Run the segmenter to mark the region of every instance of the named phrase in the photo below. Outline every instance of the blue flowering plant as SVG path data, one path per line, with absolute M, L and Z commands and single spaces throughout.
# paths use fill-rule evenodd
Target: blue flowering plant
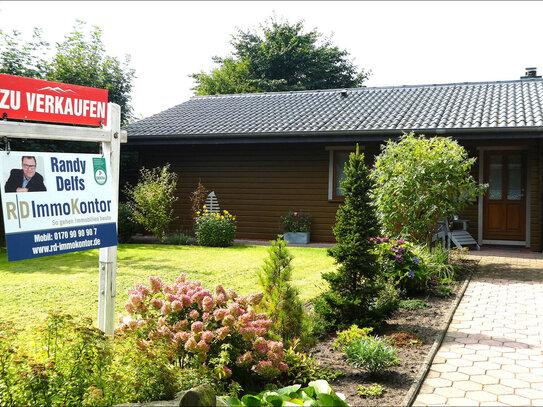
M 383 237 L 374 237 L 369 240 L 375 243 L 373 251 L 378 257 L 378 262 L 383 276 L 392 279 L 397 286 L 406 293 L 425 290 L 430 277 L 430 272 L 423 259 L 419 257 L 415 254 L 415 247 L 410 243 L 401 239 L 396 240 Z

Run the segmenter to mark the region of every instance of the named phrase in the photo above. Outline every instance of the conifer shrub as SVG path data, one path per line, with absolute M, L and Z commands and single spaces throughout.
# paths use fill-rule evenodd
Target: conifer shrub
M 373 185 L 362 154 L 357 146 L 356 152 L 351 154 L 345 168 L 346 177 L 341 183 L 345 196 L 345 202 L 338 209 L 333 230 L 337 243 L 335 247 L 329 249 L 328 254 L 333 257 L 338 266 L 337 271 L 325 273 L 321 276 L 328 282 L 329 288 L 314 301 L 315 310 L 326 320 L 329 329 L 345 329 L 354 324 L 361 326 L 375 326 L 394 309 L 395 295 L 381 295 L 385 286 L 378 263 L 378 257 L 374 250 L 374 243 L 370 239 L 378 234 L 379 230 L 376 214 L 371 202 L 370 191 Z
M 271 332 L 277 334 L 284 343 L 291 343 L 294 338 L 300 338 L 303 334 L 303 330 L 305 315 L 302 301 L 299 297 L 299 291 L 291 285 L 293 267 L 291 266 L 292 256 L 286 248 L 287 244 L 283 239 L 282 235 L 279 235 L 276 241 L 271 241 L 268 250 L 269 257 L 265 259 L 264 264 L 258 272 L 259 283 L 264 293 L 264 297 L 261 306 L 268 316 L 273 322 Z

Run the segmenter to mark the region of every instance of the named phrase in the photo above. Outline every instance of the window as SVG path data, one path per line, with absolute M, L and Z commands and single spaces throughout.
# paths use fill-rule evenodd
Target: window
M 338 200 L 343 199 L 344 194 L 341 188 L 341 182 L 345 177 L 345 166 L 348 162 L 350 153 L 354 152 L 354 147 L 346 146 L 339 147 L 328 147 L 325 149 L 329 150 L 329 183 L 328 200 Z

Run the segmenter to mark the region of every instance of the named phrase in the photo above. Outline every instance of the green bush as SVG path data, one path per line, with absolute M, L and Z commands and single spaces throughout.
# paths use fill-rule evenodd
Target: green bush
M 397 142 L 389 141 L 383 146 L 370 175 L 375 183 L 372 194 L 380 221 L 387 236 L 406 239 L 414 243 L 429 244 L 438 221 L 461 211 L 476 200 L 486 189 L 486 185 L 479 185 L 470 173 L 476 158 L 469 158 L 464 148 L 450 138 L 444 137 L 436 137 L 428 138 L 411 133 L 402 135 Z
M 124 203 L 120 202 L 118 212 L 118 239 L 119 243 L 129 243 L 133 235 L 137 233 L 138 229 L 138 223 L 134 222 L 131 216 L 131 211 L 128 205 Z
M 185 375 L 183 371 L 178 369 L 171 364 L 171 360 L 167 352 L 157 351 L 135 336 L 125 335 L 115 336 L 115 360 L 111 369 L 112 373 L 109 377 L 109 384 L 123 403 L 140 403 L 161 400 L 169 400 L 174 398 L 177 392 L 181 389 L 179 385 Z
M 117 392 L 113 390 L 108 379 L 110 377 L 114 354 L 111 342 L 101 331 L 93 327 L 90 320 L 85 320 L 80 324 L 67 315 L 56 313 L 49 315 L 46 326 L 35 331 L 38 336 L 36 342 L 42 345 L 34 349 L 38 352 L 30 355 L 17 346 L 17 333 L 9 322 L 0 322 L 0 402 L 2 406 L 20 406 L 24 405 L 41 406 L 83 406 L 111 405 L 120 400 Z
M 173 203 L 178 199 L 175 195 L 175 191 L 177 183 L 177 174 L 170 171 L 170 164 L 164 166 L 155 168 L 149 170 L 143 167 L 140 171 L 140 178 L 138 182 L 135 186 L 127 185 L 124 190 L 128 199 L 127 204 L 130 210 L 132 219 L 147 231 L 152 233 L 161 242 L 165 241 L 169 224 L 174 220 L 173 215 Z
M 372 374 L 377 374 L 382 373 L 388 368 L 394 366 L 399 365 L 399 361 L 396 354 L 396 350 L 388 344 L 386 340 L 378 337 L 369 336 L 353 342 L 344 348 L 348 360 L 356 367 L 367 371 Z
M 202 246 L 211 247 L 227 247 L 232 245 L 236 234 L 236 226 L 235 217 L 227 211 L 223 211 L 223 214 L 209 212 L 204 204 L 204 213 L 198 213 L 196 220 L 196 229 L 195 233 L 198 244 Z

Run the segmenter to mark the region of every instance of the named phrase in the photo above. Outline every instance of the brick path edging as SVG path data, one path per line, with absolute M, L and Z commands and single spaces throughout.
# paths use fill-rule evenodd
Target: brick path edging
M 404 398 L 401 405 L 403 407 L 410 407 L 414 402 L 429 370 L 432 364 L 433 360 L 439 349 L 445 337 L 454 315 L 465 293 L 471 279 L 473 273 L 471 272 L 465 280 L 453 305 L 450 310 L 448 315 L 441 327 L 439 335 L 435 339 L 433 344 L 413 382 L 408 392 Z

